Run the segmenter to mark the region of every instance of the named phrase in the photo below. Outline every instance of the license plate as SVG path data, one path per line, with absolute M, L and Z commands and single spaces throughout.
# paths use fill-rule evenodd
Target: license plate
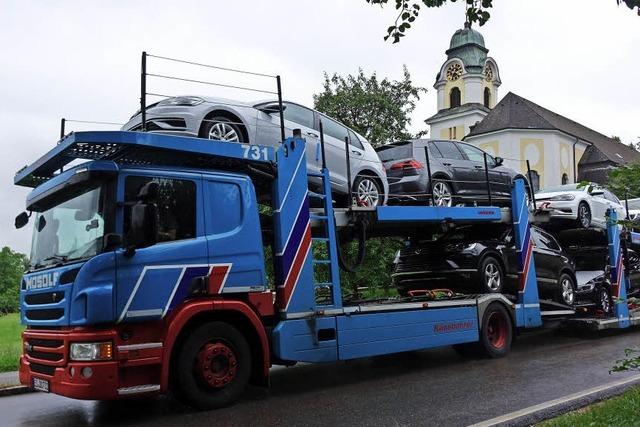
M 38 378 L 33 378 L 33 389 L 45 392 L 49 392 L 49 381 Z

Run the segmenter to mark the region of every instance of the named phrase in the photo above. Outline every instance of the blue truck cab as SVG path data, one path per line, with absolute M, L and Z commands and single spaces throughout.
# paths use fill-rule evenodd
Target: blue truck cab
M 208 276 L 213 269 L 226 272 L 219 292 L 228 293 L 265 291 L 267 285 L 265 273 L 263 248 L 255 189 L 249 177 L 243 174 L 192 169 L 121 166 L 112 161 L 97 160 L 71 168 L 35 188 L 27 197 L 27 209 L 34 212 L 34 227 L 30 270 L 24 277 L 21 294 L 22 322 L 27 325 L 50 326 L 80 326 L 160 319 L 186 298 L 195 278 Z M 132 246 L 131 213 L 139 204 L 154 204 L 158 238 Z M 139 192 L 151 182 L 157 189 L 153 200 L 142 200 Z

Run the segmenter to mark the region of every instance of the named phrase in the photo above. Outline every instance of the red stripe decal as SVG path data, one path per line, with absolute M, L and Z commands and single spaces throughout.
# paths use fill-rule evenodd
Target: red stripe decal
M 210 272 L 209 276 L 208 285 L 208 290 L 209 294 L 219 294 L 223 288 L 226 281 L 227 276 L 232 265 L 213 265 Z
M 282 297 L 280 300 L 285 302 L 285 310 L 287 308 L 296 285 L 305 260 L 306 260 L 309 249 L 311 245 L 311 227 L 309 222 L 302 237 L 300 245 L 297 251 L 290 269 L 283 286 L 278 289 Z
M 530 240 L 528 245 L 525 259 L 525 263 L 523 267 L 523 271 L 520 274 L 520 292 L 524 292 L 527 282 L 527 278 L 529 270 L 531 258 L 532 258 L 532 250 L 533 246 Z

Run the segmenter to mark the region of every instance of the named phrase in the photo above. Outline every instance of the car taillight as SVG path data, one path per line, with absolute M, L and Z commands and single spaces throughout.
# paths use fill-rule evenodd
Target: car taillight
M 414 169 L 420 169 L 424 168 L 423 164 L 419 162 L 414 159 L 409 159 L 411 160 L 407 160 L 400 162 L 396 163 L 390 166 L 389 170 L 393 170 Z

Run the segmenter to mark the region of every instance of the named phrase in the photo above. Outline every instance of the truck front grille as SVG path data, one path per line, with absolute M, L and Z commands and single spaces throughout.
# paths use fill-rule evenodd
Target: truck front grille
M 64 291 L 57 291 L 59 292 L 54 292 L 40 293 L 28 295 L 25 296 L 25 302 L 30 305 L 38 305 L 56 303 L 60 302 L 64 297 Z
M 59 309 L 58 308 L 54 309 L 26 310 L 25 317 L 29 320 L 56 320 L 62 318 L 64 315 L 64 309 Z

